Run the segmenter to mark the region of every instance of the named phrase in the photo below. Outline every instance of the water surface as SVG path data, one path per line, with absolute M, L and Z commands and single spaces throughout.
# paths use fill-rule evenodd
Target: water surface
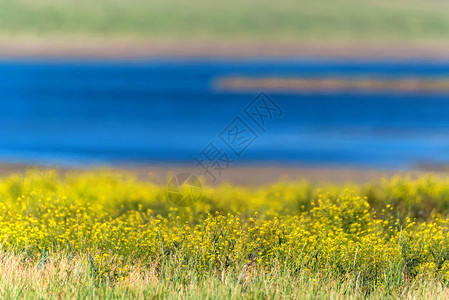
M 331 77 L 343 78 L 360 76 L 382 78 L 416 77 L 425 78 L 449 77 L 449 64 L 416 61 L 384 62 L 325 61 L 285 59 L 281 60 L 219 61 L 167 61 L 153 60 L 142 62 L 17 61 L 0 63 L 0 160 L 8 162 L 25 162 L 59 164 L 134 163 L 190 163 L 211 141 L 238 164 L 261 163 L 359 166 L 381 168 L 411 168 L 421 164 L 445 164 L 449 162 L 449 95 L 444 93 L 374 91 L 356 92 L 352 91 L 276 93 L 268 94 L 284 111 L 283 115 L 267 122 L 265 132 L 244 114 L 244 109 L 258 93 L 223 91 L 217 90 L 213 85 L 217 78 L 242 76 L 255 78 L 267 76 L 312 78 Z M 238 158 L 218 136 L 236 117 L 240 117 L 258 136 Z

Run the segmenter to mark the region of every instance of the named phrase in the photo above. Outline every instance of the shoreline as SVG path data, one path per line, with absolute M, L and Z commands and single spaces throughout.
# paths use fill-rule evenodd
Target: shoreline
M 166 184 L 170 178 L 180 173 L 187 172 L 203 178 L 206 184 L 213 186 L 228 183 L 236 185 L 246 185 L 253 186 L 274 183 L 280 181 L 285 181 L 296 182 L 305 180 L 314 183 L 330 183 L 341 184 L 350 183 L 359 184 L 378 181 L 384 179 L 389 179 L 395 176 L 409 176 L 413 178 L 420 176 L 430 175 L 441 176 L 449 176 L 449 169 L 442 168 L 438 169 L 424 166 L 413 170 L 400 170 L 376 169 L 349 167 L 295 166 L 290 167 L 275 165 L 257 165 L 237 166 L 224 171 L 220 177 L 217 177 L 217 181 L 213 182 L 208 178 L 201 176 L 201 169 L 195 167 L 190 165 L 170 164 L 160 164 L 148 165 L 144 164 L 134 165 L 130 164 L 120 165 L 98 165 L 83 167 L 75 167 L 71 168 L 67 167 L 30 164 L 8 163 L 0 162 L 0 178 L 14 174 L 23 174 L 29 170 L 35 170 L 42 171 L 55 170 L 63 174 L 67 172 L 80 172 L 100 170 L 108 170 L 132 174 L 143 180 L 153 182 L 159 184 Z
M 299 41 L 233 40 L 192 40 L 121 38 L 100 39 L 86 38 L 63 39 L 55 38 L 0 38 L 0 60 L 21 59 L 102 59 L 137 60 L 157 58 L 166 59 L 212 59 L 220 58 L 224 59 L 291 58 L 350 59 L 393 59 L 397 60 L 414 59 L 443 60 L 449 58 L 449 41 L 392 42 L 320 41 Z

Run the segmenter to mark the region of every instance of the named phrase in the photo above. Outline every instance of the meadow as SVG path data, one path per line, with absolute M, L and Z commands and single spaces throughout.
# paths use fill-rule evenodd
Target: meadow
M 184 208 L 176 207 L 167 200 L 165 187 L 127 173 L 105 170 L 62 173 L 37 170 L 5 177 L 0 180 L 0 298 L 28 297 L 33 298 L 150 298 L 277 298 L 324 299 L 355 298 L 447 298 L 449 294 L 449 179 L 429 176 L 417 178 L 400 177 L 359 185 L 313 184 L 309 182 L 281 182 L 260 186 L 238 186 L 226 184 L 204 187 L 202 195 L 193 206 Z
M 210 39 L 214 40 L 231 39 L 305 40 L 309 39 L 328 40 L 416 40 L 446 40 L 449 33 L 449 2 L 442 0 L 427 1 L 419 0 L 376 1 L 372 0 L 303 0 L 299 1 L 291 0 L 274 1 L 266 0 L 243 0 L 215 1 L 197 0 L 187 1 L 177 0 L 153 1 L 139 0 L 99 0 L 95 1 L 79 0 L 46 0 L 42 1 L 24 0 L 0 0 L 0 35 L 8 37 L 37 37 L 54 36 L 64 39 L 69 39 L 74 36 L 108 37 L 155 38 Z

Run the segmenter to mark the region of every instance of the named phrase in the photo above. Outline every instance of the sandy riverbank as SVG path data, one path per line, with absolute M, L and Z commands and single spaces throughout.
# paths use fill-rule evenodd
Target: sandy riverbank
M 223 91 L 248 91 L 257 92 L 262 90 L 266 92 L 287 92 L 291 93 L 298 92 L 322 92 L 345 91 L 366 91 L 370 92 L 377 91 L 402 92 L 416 92 L 445 93 L 449 92 L 449 80 L 446 78 L 439 78 L 435 79 L 429 78 L 401 78 L 397 79 L 367 78 L 359 77 L 338 79 L 334 77 L 314 79 L 308 78 L 288 78 L 274 77 L 262 78 L 240 77 L 227 77 L 216 80 L 216 89 Z
M 113 59 L 184 58 L 200 59 L 205 58 L 256 58 L 260 57 L 281 58 L 296 57 L 327 58 L 364 59 L 431 59 L 442 60 L 449 59 L 449 42 L 373 42 L 335 41 L 331 42 L 319 41 L 284 41 L 205 40 L 142 39 L 124 38 L 97 39 L 75 38 L 70 39 L 48 38 L 0 38 L 0 59 L 34 59 L 38 58 L 49 59 Z
M 275 182 L 281 180 L 294 181 L 307 180 L 313 182 L 348 183 L 363 183 L 372 181 L 376 181 L 398 175 L 408 175 L 413 177 L 421 175 L 430 174 L 441 176 L 449 176 L 449 170 L 445 169 L 428 169 L 422 168 L 410 171 L 379 170 L 356 168 L 330 167 L 297 166 L 292 167 L 262 165 L 264 166 L 240 166 L 225 170 L 215 183 L 213 183 L 206 177 L 206 182 L 210 184 L 220 184 L 227 182 L 239 185 L 257 185 Z M 164 184 L 175 175 L 184 172 L 188 172 L 197 176 L 201 176 L 201 170 L 190 165 L 127 165 L 80 167 L 69 168 L 35 165 L 0 163 L 0 176 L 4 177 L 14 173 L 22 174 L 28 170 L 57 170 L 61 172 L 73 171 L 76 172 L 92 169 L 107 169 L 130 173 L 135 175 L 144 180 L 149 180 L 160 184 Z

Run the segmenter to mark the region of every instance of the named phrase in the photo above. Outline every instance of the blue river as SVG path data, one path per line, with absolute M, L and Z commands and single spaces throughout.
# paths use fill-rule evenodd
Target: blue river
M 62 165 L 181 163 L 195 163 L 201 159 L 226 155 L 235 164 L 260 164 L 341 166 L 400 169 L 408 169 L 423 165 L 444 165 L 449 163 L 449 95 L 444 93 L 375 91 L 291 92 L 268 92 L 267 104 L 279 108 L 271 111 L 259 105 L 259 112 L 265 111 L 264 116 L 247 113 L 250 106 L 258 104 L 257 92 L 239 92 L 218 90 L 214 84 L 218 78 L 241 76 L 258 78 L 268 76 L 309 78 L 369 76 L 387 78 L 408 77 L 431 78 L 449 77 L 449 63 L 422 61 L 381 61 L 373 62 L 300 59 L 276 60 L 205 60 L 87 61 L 0 61 L 0 161 Z M 245 127 L 246 136 L 232 136 L 232 131 L 238 132 L 239 127 Z

